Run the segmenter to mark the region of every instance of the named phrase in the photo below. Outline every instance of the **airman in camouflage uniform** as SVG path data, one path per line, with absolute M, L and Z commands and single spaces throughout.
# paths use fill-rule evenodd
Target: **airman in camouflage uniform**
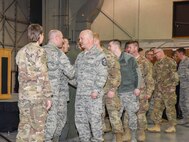
M 176 132 L 175 126 L 176 122 L 176 109 L 175 111 L 176 97 L 175 90 L 179 80 L 178 75 L 176 71 L 176 62 L 172 59 L 166 56 L 161 48 L 155 48 L 154 51 L 155 57 L 156 57 L 158 61 L 155 64 L 153 70 L 153 77 L 155 82 L 154 99 L 154 108 L 151 117 L 155 124 L 156 125 L 151 128 L 148 128 L 148 131 L 153 132 L 159 132 L 161 131 L 160 126 L 163 111 L 166 107 L 166 113 L 168 118 L 169 126 L 165 131 L 166 133 Z
M 51 142 L 51 141 L 55 142 L 59 141 L 59 137 L 61 134 L 62 129 L 65 123 L 65 119 L 61 117 L 63 116 L 61 115 L 67 115 L 62 113 L 65 112 L 63 113 L 68 113 L 65 111 L 67 104 L 67 99 L 63 98 L 62 97 L 62 91 L 64 91 L 60 89 L 67 88 L 68 83 L 66 78 L 72 79 L 74 77 L 75 71 L 73 66 L 71 65 L 69 60 L 65 53 L 59 50 L 58 47 L 62 47 L 63 43 L 63 35 L 60 31 L 56 30 L 51 30 L 49 33 L 49 40 L 48 44 L 44 46 L 45 51 L 46 50 L 48 62 L 47 61 L 48 67 L 48 72 L 52 90 L 53 92 L 53 96 L 52 98 L 53 104 L 48 114 L 47 120 L 46 124 L 45 135 L 46 142 Z M 63 87 L 59 86 L 62 84 L 61 79 L 63 75 L 65 80 L 64 79 L 65 86 Z M 68 90 L 64 90 L 65 96 L 67 91 Z M 64 110 L 61 109 L 64 108 Z M 60 124 L 58 123 L 61 122 Z
M 147 112 L 147 122 L 149 123 L 153 123 L 153 122 L 150 117 L 153 110 L 154 100 L 153 92 L 155 91 L 153 91 L 150 99 L 149 100 L 149 108 Z M 155 62 L 153 51 L 153 48 L 152 48 L 150 49 L 145 52 L 145 56 L 147 60 L 148 60 L 152 69 L 153 72 L 153 66 Z
M 180 80 L 180 97 L 179 104 L 182 111 L 183 116 L 183 120 L 182 118 L 178 123 L 179 124 L 185 124 L 189 123 L 189 58 L 184 54 L 186 54 L 186 50 L 184 48 L 181 48 L 177 49 L 176 53 L 177 57 L 181 60 L 179 64 L 178 71 L 179 76 Z
M 76 73 L 77 89 L 75 103 L 75 122 L 77 129 L 79 133 L 79 137 L 81 142 L 101 142 L 103 141 L 102 120 L 102 99 L 104 94 L 103 89 L 104 86 L 107 78 L 107 68 L 105 56 L 102 51 L 101 53 L 94 44 L 93 36 L 93 32 L 90 30 L 85 30 L 80 33 L 79 37 L 79 41 L 81 46 L 84 51 L 83 51 L 78 55 L 75 63 Z
M 19 72 L 19 77 L 18 75 L 19 83 L 19 98 L 18 103 L 20 114 L 20 121 L 18 129 L 18 133 L 16 138 L 16 142 L 43 142 L 45 138 L 44 137 L 45 132 L 44 132 L 46 117 L 47 119 L 47 111 L 51 105 L 51 95 L 52 95 L 47 69 L 47 62 L 45 50 L 39 46 L 42 42 L 44 37 L 41 25 L 35 24 L 31 24 L 28 28 L 28 37 L 31 42 L 19 50 L 16 57 L 16 62 L 18 66 Z
M 108 77 L 104 88 L 104 92 L 105 94 L 103 100 L 104 106 L 103 119 L 105 119 L 105 107 L 106 107 L 109 117 L 109 118 L 113 132 L 114 133 L 116 138 L 116 142 L 122 142 L 122 135 L 123 131 L 121 119 L 120 120 L 119 113 L 121 107 L 120 100 L 120 99 L 117 94 L 117 88 L 119 87 L 121 80 L 120 65 L 115 55 L 105 48 L 101 46 L 99 36 L 97 33 L 94 33 L 94 38 L 95 44 L 98 48 L 100 51 L 104 52 L 107 62 L 108 73 Z M 103 120 L 104 124 L 102 125 L 105 125 L 105 123 Z
M 121 83 L 118 90 L 122 105 L 121 107 L 120 114 L 120 118 L 123 114 L 123 126 L 124 130 L 123 141 L 127 141 L 131 139 L 132 142 L 136 142 L 137 121 L 137 114 L 139 107 L 139 100 L 138 96 L 140 95 L 140 91 L 139 89 L 141 85 L 141 73 L 136 60 L 133 56 L 125 52 L 121 52 L 121 41 L 117 40 L 112 40 L 109 42 L 109 46 L 108 48 L 111 52 L 115 54 L 119 60 L 119 61 L 121 68 Z M 131 135 L 130 133 L 131 130 Z M 125 109 L 125 113 L 124 111 Z
M 61 98 L 58 101 L 59 106 L 58 104 L 57 114 L 58 118 L 57 120 L 58 126 L 57 126 L 55 134 L 58 134 L 63 133 L 62 131 L 66 123 L 67 119 L 67 103 L 69 100 L 69 85 L 68 87 L 69 78 L 65 75 L 63 69 L 61 74 L 60 81 L 60 94 L 59 98 Z M 62 48 L 59 49 L 66 54 L 69 50 L 69 42 L 67 38 L 64 38 L 64 42 Z M 64 130 L 64 133 L 68 133 L 69 132 L 65 132 Z
M 147 127 L 146 112 L 148 111 L 149 107 L 148 99 L 150 98 L 154 89 L 154 81 L 152 75 L 152 68 L 151 64 L 145 57 L 140 55 L 138 51 L 139 47 L 139 45 L 137 41 L 128 41 L 127 44 L 128 52 L 133 55 L 136 59 L 142 74 L 142 81 L 140 90 L 139 103 L 140 103 L 139 110 L 137 113 L 138 121 L 138 141 L 145 141 L 145 131 Z

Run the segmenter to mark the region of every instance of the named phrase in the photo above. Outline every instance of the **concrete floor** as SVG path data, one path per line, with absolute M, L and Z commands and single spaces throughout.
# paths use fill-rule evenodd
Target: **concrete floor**
M 147 135 L 146 142 L 189 142 L 189 127 L 181 126 L 182 125 L 177 125 L 176 130 L 177 128 L 177 132 L 172 134 L 168 134 L 163 132 L 166 127 L 167 126 L 163 126 L 162 128 L 162 132 L 160 133 L 151 133 L 147 132 Z M 4 140 L 1 136 L 0 138 L 0 142 L 15 142 L 15 139 L 17 132 L 14 132 L 10 133 L 0 133 L 1 134 L 6 137 L 6 138 L 10 140 L 11 141 Z M 106 133 L 105 138 L 105 142 L 112 142 L 112 133 Z M 78 138 L 74 138 L 76 139 L 71 139 L 64 142 L 79 142 Z

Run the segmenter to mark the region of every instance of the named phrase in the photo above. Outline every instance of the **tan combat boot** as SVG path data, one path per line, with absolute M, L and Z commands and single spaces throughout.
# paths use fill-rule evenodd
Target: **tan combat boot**
M 131 132 L 129 128 L 128 128 L 124 131 L 123 136 L 124 137 L 122 137 L 124 142 L 126 141 L 126 142 L 131 140 Z
M 175 126 L 171 126 L 169 127 L 164 131 L 167 133 L 175 133 L 176 131 Z
M 144 129 L 140 129 L 139 131 L 138 129 L 138 141 L 143 142 L 144 142 L 146 138 Z
M 161 131 L 160 129 L 160 125 L 159 124 L 155 124 L 153 127 L 149 128 L 148 129 L 149 132 L 157 132 L 157 133 Z
M 116 140 L 116 142 L 123 142 L 122 135 L 122 133 L 117 133 L 115 134 Z

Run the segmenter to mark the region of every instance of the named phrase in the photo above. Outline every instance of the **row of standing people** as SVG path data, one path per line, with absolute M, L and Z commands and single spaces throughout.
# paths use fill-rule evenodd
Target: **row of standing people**
M 48 36 L 49 40 L 45 46 L 41 47 L 44 37 L 43 30 L 41 26 L 37 24 L 31 24 L 28 28 L 28 38 L 30 42 L 18 51 L 16 58 L 16 62 L 18 66 L 19 74 L 18 78 L 19 80 L 19 98 L 18 102 L 20 113 L 20 121 L 16 141 L 19 142 L 55 142 L 59 141 L 59 137 L 66 120 L 67 108 L 66 108 L 68 97 L 68 81 L 74 79 L 72 83 L 77 86 L 76 100 L 75 105 L 75 122 L 79 135 L 81 141 L 102 141 L 102 123 L 101 121 L 102 107 L 103 87 L 107 78 L 107 66 L 106 59 L 103 53 L 94 46 L 93 37 L 93 32 L 89 30 L 85 30 L 80 33 L 80 42 L 81 46 L 84 51 L 79 54 L 74 66 L 71 65 L 69 60 L 65 53 L 58 49 L 62 47 L 64 41 L 62 32 L 58 30 L 51 30 Z
M 170 126 L 165 132 L 171 132 L 175 131 L 175 113 L 172 108 L 175 99 L 173 89 L 178 82 L 178 76 L 176 72 L 175 64 L 172 60 L 165 56 L 162 49 L 158 48 L 153 51 L 159 61 L 155 65 L 153 69 L 154 81 L 152 77 L 152 68 L 150 64 L 145 58 L 138 54 L 139 44 L 135 41 L 127 42 L 125 47 L 130 54 L 121 51 L 121 43 L 118 39 L 110 41 L 108 50 L 100 46 L 100 39 L 90 30 L 85 30 L 80 33 L 79 38 L 79 42 L 83 51 L 78 55 L 74 66 L 71 65 L 68 58 L 65 53 L 58 49 L 62 47 L 63 43 L 63 34 L 57 30 L 51 30 L 49 33 L 49 43 L 42 48 L 39 46 L 43 40 L 43 34 L 42 27 L 33 23 L 28 29 L 28 36 L 31 42 L 22 48 L 18 53 L 16 57 L 16 61 L 18 65 L 19 73 L 19 99 L 20 121 L 17 138 L 17 142 L 28 141 L 38 141 L 55 142 L 59 141 L 59 137 L 66 121 L 68 93 L 68 82 L 77 86 L 75 105 L 75 122 L 79 135 L 80 141 L 85 142 L 93 141 L 98 142 L 103 141 L 103 116 L 103 104 L 106 105 L 109 114 L 110 120 L 117 142 L 122 141 L 126 139 L 134 141 L 137 139 L 145 141 L 145 130 L 147 129 L 146 112 L 148 109 L 148 100 L 151 95 L 155 85 L 156 103 L 154 104 L 153 119 L 157 127 L 161 121 L 162 109 L 166 107 L 168 119 L 170 120 Z M 154 128 L 149 128 L 148 131 L 154 131 Z M 123 116 L 123 123 L 121 118 Z
M 172 52 L 172 57 L 177 63 L 177 70 L 179 77 L 179 83 L 176 87 L 176 91 L 177 99 L 176 108 L 177 118 L 181 120 L 177 121 L 177 124 L 184 125 L 188 126 L 189 120 L 189 98 L 188 94 L 189 90 L 187 90 L 188 84 L 189 86 L 189 81 L 188 77 L 189 73 L 189 59 L 186 54 L 186 49 L 182 47 L 181 47 Z M 153 48 L 151 49 L 146 51 L 145 54 L 146 58 L 147 58 L 154 64 L 155 62 L 154 57 L 154 53 Z

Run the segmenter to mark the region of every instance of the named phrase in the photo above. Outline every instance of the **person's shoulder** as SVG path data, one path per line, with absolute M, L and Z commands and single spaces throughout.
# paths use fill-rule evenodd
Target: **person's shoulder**
M 147 64 L 151 64 L 149 65 L 153 64 L 144 56 L 140 56 L 142 61 L 143 62 Z
M 189 62 L 189 57 L 187 55 L 185 60 L 188 62 Z
M 100 51 L 95 45 L 93 48 L 94 49 L 93 52 L 94 50 L 93 55 L 97 57 L 95 58 L 99 58 L 106 57 L 106 56 L 105 52 Z
M 56 46 L 54 44 L 48 43 L 44 45 L 41 47 L 47 51 L 52 52 L 56 52 Z
M 105 53 L 106 57 L 110 58 L 114 58 L 115 56 L 112 52 L 107 49 L 103 47 L 103 52 Z
M 129 60 L 136 60 L 134 56 L 126 52 L 122 52 L 122 54 L 125 56 L 123 57 Z
M 32 46 L 31 43 L 29 43 L 25 45 L 16 53 L 18 54 L 22 54 L 20 53 L 26 52 L 27 49 Z
M 176 61 L 174 59 L 167 56 L 165 58 L 165 62 L 172 64 L 176 64 Z
M 78 59 L 82 57 L 83 57 L 84 53 L 84 51 L 81 51 L 77 56 L 76 60 L 77 59 Z

